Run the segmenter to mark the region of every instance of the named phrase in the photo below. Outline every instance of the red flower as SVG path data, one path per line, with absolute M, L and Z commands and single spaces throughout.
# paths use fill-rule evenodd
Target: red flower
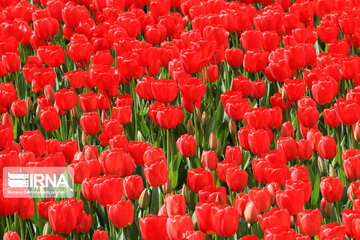
M 188 157 L 194 156 L 196 153 L 196 148 L 197 146 L 195 138 L 192 135 L 188 134 L 184 134 L 178 139 L 176 143 L 176 147 L 183 157 L 187 158 Z
M 75 230 L 76 225 L 80 222 L 82 214 L 83 208 L 83 203 L 80 199 L 80 202 L 73 198 L 68 199 L 58 202 L 54 203 L 49 207 L 48 212 L 49 219 L 50 225 L 55 234 L 67 234 Z
M 146 216 L 139 219 L 140 230 L 142 238 L 145 240 L 166 240 L 168 239 L 167 230 L 166 225 L 167 227 L 167 221 L 168 217 L 167 216 L 147 215 Z
M 320 189 L 322 194 L 326 201 L 330 203 L 340 201 L 342 197 L 343 191 L 343 185 L 340 179 L 340 178 L 327 177 L 323 177 L 321 178 Z
M 122 200 L 124 199 L 120 200 L 116 203 L 107 205 L 107 210 L 111 221 L 115 226 L 119 228 L 123 228 L 129 225 L 131 225 L 134 219 L 134 213 L 133 206 L 130 200 Z
M 192 169 L 188 170 L 187 180 L 189 185 L 190 189 L 196 193 L 203 189 L 207 186 L 215 186 L 215 183 L 214 178 L 210 172 L 204 169 L 198 168 L 194 169 Z

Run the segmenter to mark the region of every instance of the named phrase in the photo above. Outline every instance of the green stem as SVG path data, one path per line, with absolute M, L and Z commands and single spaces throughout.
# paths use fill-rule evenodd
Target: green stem
M 9 232 L 11 229 L 11 225 L 9 219 L 10 216 L 5 216 L 6 222 L 8 229 Z
M 131 240 L 127 227 L 125 227 L 124 230 L 125 235 L 127 240 Z
M 72 139 L 74 139 L 74 128 L 72 118 L 70 111 L 68 111 L 68 116 L 70 123 L 71 127 Z
M 133 78 L 132 77 L 131 84 L 131 88 L 133 100 L 134 116 L 135 121 L 134 124 L 134 138 L 136 142 L 137 140 L 138 122 L 138 112 L 137 105 L 136 88 L 136 80 Z
M 22 221 L 21 217 L 19 217 L 20 225 L 20 233 L 21 239 L 25 239 L 24 236 L 23 219 Z

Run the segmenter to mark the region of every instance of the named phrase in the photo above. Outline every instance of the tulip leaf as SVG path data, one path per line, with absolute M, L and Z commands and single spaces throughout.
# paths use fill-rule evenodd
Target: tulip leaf
M 143 119 L 139 121 L 140 123 L 141 133 L 145 136 L 149 136 L 150 134 L 149 128 L 147 126 Z
M 311 195 L 311 205 L 312 207 L 316 207 L 318 203 L 320 190 L 320 175 L 321 174 L 317 173 L 315 182 L 313 186 L 313 189 Z
M 181 161 L 182 156 L 181 155 L 179 151 L 173 158 L 170 164 L 169 175 L 171 182 L 172 188 L 175 189 L 177 185 L 178 181 L 179 168 Z

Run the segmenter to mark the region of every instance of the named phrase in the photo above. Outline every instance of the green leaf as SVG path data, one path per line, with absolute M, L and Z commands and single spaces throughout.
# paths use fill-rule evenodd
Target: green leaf
M 145 136 L 149 136 L 150 134 L 150 133 L 149 129 L 143 119 L 142 121 L 141 119 L 140 123 L 141 133 Z
M 320 188 L 320 176 L 319 172 L 316 176 L 316 178 L 311 195 L 311 206 L 313 207 L 317 206 L 319 198 Z
M 171 183 L 173 189 L 175 189 L 177 185 L 178 181 L 179 168 L 181 161 L 182 156 L 181 155 L 179 152 L 175 157 L 173 157 L 171 164 L 170 162 L 170 167 L 169 171 Z

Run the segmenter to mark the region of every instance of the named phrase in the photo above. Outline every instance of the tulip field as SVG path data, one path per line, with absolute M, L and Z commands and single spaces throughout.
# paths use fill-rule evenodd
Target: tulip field
M 0 236 L 5 240 L 301 240 L 360 240 L 360 1 L 355 0 L 30 0 L 0 0 Z

